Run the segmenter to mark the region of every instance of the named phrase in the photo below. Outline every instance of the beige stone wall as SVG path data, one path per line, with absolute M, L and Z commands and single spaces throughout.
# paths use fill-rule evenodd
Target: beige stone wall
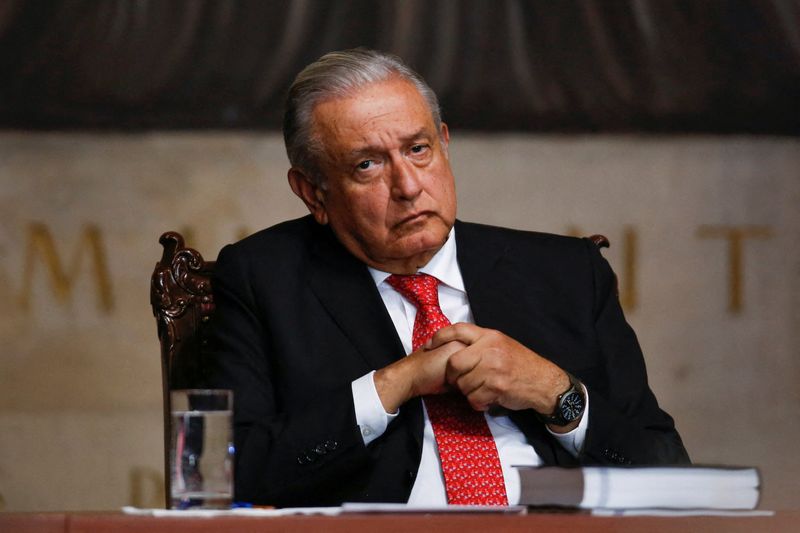
M 125 504 L 160 505 L 161 413 L 159 351 L 148 300 L 149 275 L 161 251 L 156 238 L 167 229 L 185 230 L 207 258 L 242 234 L 304 213 L 285 183 L 286 160 L 278 134 L 44 134 L 0 132 L 0 360 L 0 510 L 113 509 Z M 451 153 L 458 182 L 461 219 L 563 233 L 605 233 L 613 243 L 606 255 L 620 276 L 622 297 L 645 350 L 653 386 L 663 406 L 673 414 L 694 460 L 700 462 L 760 465 L 765 478 L 765 506 L 776 508 L 795 506 L 800 464 L 793 447 L 800 439 L 800 357 L 800 141 L 792 139 L 731 137 L 558 137 L 461 135 L 454 131 Z

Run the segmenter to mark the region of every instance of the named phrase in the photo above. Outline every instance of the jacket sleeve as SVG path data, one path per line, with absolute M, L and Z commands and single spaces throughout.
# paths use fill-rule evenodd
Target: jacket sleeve
M 344 496 L 337 489 L 337 481 L 346 478 L 357 483 L 359 468 L 370 458 L 356 423 L 350 383 L 343 382 L 324 391 L 314 390 L 314 385 L 294 384 L 300 390 L 288 400 L 284 390 L 279 393 L 280 377 L 285 362 L 274 355 L 275 333 L 268 330 L 272 322 L 264 317 L 263 296 L 254 288 L 249 263 L 227 246 L 219 255 L 213 281 L 216 307 L 211 328 L 211 339 L 214 364 L 213 386 L 234 390 L 235 501 L 278 506 L 338 504 Z
M 595 333 L 599 345 L 605 379 L 587 383 L 590 404 L 588 428 L 582 451 L 578 458 L 580 464 L 680 464 L 689 462 L 689 458 L 671 417 L 659 407 L 656 399 L 648 384 L 644 359 L 636 335 L 626 321 L 617 296 L 616 278 L 610 267 L 591 241 L 585 240 L 593 273 L 594 291 L 594 315 Z

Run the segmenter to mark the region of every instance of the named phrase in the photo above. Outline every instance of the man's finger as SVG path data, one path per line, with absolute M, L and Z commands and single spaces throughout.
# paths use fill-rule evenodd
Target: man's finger
M 428 357 L 447 357 L 467 347 L 465 344 L 458 342 L 451 342 L 449 343 L 445 343 L 440 346 L 419 350 L 420 354 L 424 354 Z
M 475 411 L 485 412 L 491 407 L 498 404 L 498 396 L 483 386 L 481 386 L 470 393 L 465 395 L 467 400 Z
M 458 386 L 457 381 L 462 377 L 473 371 L 478 365 L 481 359 L 480 355 L 476 350 L 471 350 L 467 347 L 451 355 L 447 362 L 445 373 L 445 377 L 447 382 L 454 386 Z
M 470 372 L 459 377 L 451 385 L 462 393 L 463 395 L 468 397 L 483 388 L 485 383 L 481 376 L 474 372 Z
M 452 341 L 458 341 L 468 345 L 472 344 L 478 340 L 482 334 L 482 328 L 469 323 L 457 323 L 438 330 L 430 340 L 425 345 L 425 349 L 432 349 Z

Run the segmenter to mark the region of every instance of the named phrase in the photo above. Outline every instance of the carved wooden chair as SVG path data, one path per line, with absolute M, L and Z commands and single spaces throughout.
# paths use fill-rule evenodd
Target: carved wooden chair
M 610 247 L 610 242 L 604 235 L 600 234 L 595 234 L 588 237 L 599 249 L 606 248 Z
M 157 332 L 161 347 L 162 386 L 163 392 L 165 497 L 166 507 L 170 507 L 170 456 L 171 416 L 170 391 L 174 389 L 203 388 L 208 384 L 208 358 L 206 325 L 214 309 L 214 301 L 210 278 L 214 268 L 214 262 L 206 262 L 198 251 L 185 246 L 183 237 L 178 232 L 166 232 L 158 239 L 163 248 L 162 258 L 156 265 L 151 278 L 150 300 L 157 324 Z
M 171 421 L 170 391 L 174 389 L 203 388 L 208 384 L 207 342 L 205 326 L 214 310 L 214 301 L 210 277 L 216 263 L 205 261 L 199 252 L 185 246 L 183 237 L 178 232 L 166 232 L 158 239 L 163 248 L 162 259 L 156 264 L 151 280 L 151 304 L 156 320 L 161 349 L 162 385 L 163 391 L 165 485 L 166 507 L 170 507 L 170 487 L 169 464 Z M 609 247 L 609 240 L 604 235 L 593 235 L 589 238 L 600 248 Z

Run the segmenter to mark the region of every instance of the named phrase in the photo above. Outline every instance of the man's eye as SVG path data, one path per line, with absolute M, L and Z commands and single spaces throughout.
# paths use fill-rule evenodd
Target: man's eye
M 427 145 L 425 145 L 419 144 L 421 145 L 416 145 L 412 146 L 411 151 L 413 153 L 418 154 L 423 152 L 427 147 Z
M 373 161 L 369 160 L 366 160 L 361 162 L 357 165 L 358 169 L 363 170 L 367 170 L 373 165 Z

